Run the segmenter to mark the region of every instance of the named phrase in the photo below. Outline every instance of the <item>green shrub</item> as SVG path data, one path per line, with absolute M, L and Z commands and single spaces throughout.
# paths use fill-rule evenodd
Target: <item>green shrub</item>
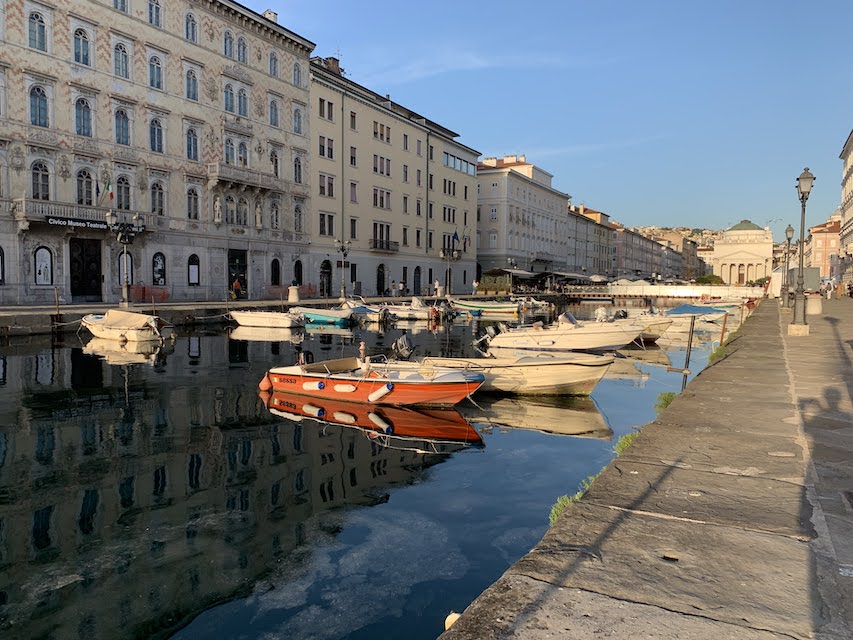
M 677 395 L 675 392 L 662 392 L 657 396 L 657 400 L 654 405 L 654 409 L 659 413 L 663 411 L 667 407 L 670 405 Z
M 550 510 L 549 520 L 551 525 L 553 525 L 566 508 L 572 503 L 576 502 L 582 498 L 589 488 L 594 480 L 599 476 L 602 471 L 585 479 L 580 483 L 580 489 L 574 495 L 570 496 L 566 495 L 560 496 Z
M 634 442 L 639 434 L 637 431 L 632 433 L 626 434 L 620 437 L 616 443 L 613 449 L 617 456 L 622 454 Z

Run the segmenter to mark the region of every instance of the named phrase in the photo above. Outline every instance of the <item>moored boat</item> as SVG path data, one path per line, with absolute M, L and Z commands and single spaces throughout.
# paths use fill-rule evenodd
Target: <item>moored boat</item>
M 81 322 L 95 337 L 106 339 L 133 342 L 160 341 L 174 337 L 174 325 L 167 323 L 157 316 L 115 309 L 109 309 L 103 314 L 89 314 L 82 317 Z
M 306 324 L 325 324 L 343 327 L 349 326 L 353 321 L 353 313 L 351 309 L 338 309 L 306 307 L 291 307 L 290 312 L 301 314 L 305 319 Z
M 252 327 L 287 328 L 299 327 L 304 326 L 305 322 L 304 316 L 298 313 L 263 310 L 231 310 L 229 313 L 230 317 L 241 326 Z
M 371 323 L 377 323 L 381 324 L 391 322 L 396 319 L 392 315 L 386 306 L 374 306 L 367 304 L 365 300 L 347 299 L 341 305 L 341 309 L 348 309 L 360 320 Z
M 440 316 L 439 308 L 427 305 L 417 296 L 412 296 L 410 304 L 384 304 L 383 307 L 396 317 L 398 321 L 427 320 Z
M 261 382 L 262 390 L 282 391 L 318 398 L 375 404 L 407 406 L 419 405 L 434 406 L 452 406 L 474 393 L 485 381 L 484 375 L 480 373 L 425 366 L 409 370 L 392 370 L 352 357 L 281 367 L 270 369 Z
M 447 297 L 453 309 L 461 311 L 465 311 L 472 315 L 507 314 L 518 315 L 521 311 L 522 304 L 517 301 L 499 301 L 477 300 L 466 300 Z

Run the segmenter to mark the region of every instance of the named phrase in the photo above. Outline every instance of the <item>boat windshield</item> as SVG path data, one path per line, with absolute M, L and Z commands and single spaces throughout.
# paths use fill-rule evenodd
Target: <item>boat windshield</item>
M 576 318 L 568 311 L 566 311 L 559 316 L 558 317 L 558 324 L 565 325 L 563 324 L 577 325 L 579 324 Z

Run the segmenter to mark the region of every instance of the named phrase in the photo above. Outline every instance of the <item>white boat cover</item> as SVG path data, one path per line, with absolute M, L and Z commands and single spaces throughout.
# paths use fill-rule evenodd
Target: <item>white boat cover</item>
M 108 309 L 104 315 L 101 326 L 119 329 L 141 329 L 147 327 L 158 328 L 157 317 L 150 315 L 114 309 Z

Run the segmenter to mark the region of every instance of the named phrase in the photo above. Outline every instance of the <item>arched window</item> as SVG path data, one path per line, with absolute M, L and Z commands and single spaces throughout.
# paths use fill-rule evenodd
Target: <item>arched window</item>
M 281 283 L 281 268 L 280 263 L 278 259 L 273 259 L 271 263 L 271 286 L 279 286 Z
M 247 63 L 248 54 L 247 49 L 247 43 L 244 37 L 238 37 L 237 48 L 237 54 L 238 62 L 243 63 Z
M 244 167 L 244 168 L 248 166 L 248 150 L 247 146 L 245 142 L 240 142 L 238 146 L 237 153 L 237 163 L 239 167 Z
M 300 109 L 295 109 L 293 116 L 293 131 L 298 134 L 302 134 L 302 113 Z
M 52 252 L 47 247 L 41 246 L 36 249 L 34 253 L 34 272 L 36 285 L 53 285 L 53 275 Z
M 233 36 L 230 31 L 226 31 L 224 35 L 223 44 L 224 42 L 224 54 L 226 57 L 233 58 L 234 56 L 234 43 Z
M 32 198 L 39 200 L 50 200 L 50 176 L 48 168 L 46 164 L 42 162 L 37 162 L 32 165 Z
M 189 286 L 200 286 L 200 264 L 198 256 L 195 253 L 189 256 L 187 264 L 187 280 Z
M 237 205 L 237 209 L 236 224 L 243 226 L 247 226 L 248 212 L 248 201 L 244 198 L 240 198 Z
M 77 197 L 77 205 L 92 206 L 93 204 L 93 182 L 91 174 L 88 170 L 83 169 L 77 172 L 77 181 L 76 185 Z
M 130 181 L 126 176 L 122 176 L 117 179 L 115 189 L 115 200 L 117 209 L 126 210 L 130 210 L 131 206 Z
M 162 11 L 159 0 L 148 0 L 148 22 L 153 25 L 158 27 L 162 27 Z
M 40 51 L 46 51 L 46 24 L 43 16 L 36 12 L 31 12 L 29 16 L 29 46 Z
M 234 93 L 233 88 L 231 84 L 226 84 L 224 91 L 224 107 L 227 112 L 233 113 L 235 109 L 234 104 Z
M 164 189 L 161 183 L 155 182 L 151 187 L 150 194 L 151 192 L 151 212 L 162 216 L 165 211 L 165 196 Z
M 149 126 L 150 140 L 150 147 L 153 152 L 163 153 L 163 131 L 161 121 L 155 118 L 151 122 Z
M 303 210 L 301 204 L 294 205 L 294 232 L 301 233 L 303 228 Z
M 115 139 L 117 144 L 128 145 L 130 144 L 130 132 L 129 117 L 127 113 L 124 109 L 118 109 L 115 113 Z
M 238 93 L 238 115 L 245 117 L 249 116 L 248 115 L 248 95 L 246 89 L 240 89 Z
M 297 62 L 293 66 L 293 84 L 300 87 L 302 83 L 301 78 L 301 67 Z
M 229 138 L 225 140 L 225 163 L 232 166 L 235 162 L 235 150 L 234 143 L 232 139 Z
M 236 202 L 232 196 L 226 197 L 225 214 L 225 220 L 226 224 L 235 224 L 236 208 Z
M 302 286 L 303 282 L 303 266 L 301 260 L 294 261 L 294 279 L 298 285 Z M 296 437 L 296 433 L 294 433 L 294 441 Z
M 124 44 L 120 43 L 115 45 L 114 52 L 114 63 L 115 75 L 124 78 L 129 78 L 128 50 Z
M 280 229 L 280 211 L 279 206 L 277 202 L 272 202 L 270 208 L 270 225 L 272 229 Z
M 301 158 L 297 156 L 294 158 L 293 165 L 293 179 L 296 184 L 302 184 L 302 163 Z
M 76 29 L 74 33 L 74 61 L 77 63 L 89 66 L 90 64 L 90 42 L 87 32 L 83 29 Z
M 188 70 L 186 76 L 186 98 L 194 101 L 198 101 L 198 79 L 194 70 Z
M 166 262 L 164 254 L 159 251 L 152 256 L 152 281 L 155 286 L 166 286 Z
M 92 135 L 92 127 L 91 108 L 89 102 L 84 98 L 78 98 L 75 104 L 75 111 L 76 131 L 77 135 L 91 137 Z
M 30 89 L 30 116 L 31 124 L 35 126 L 45 127 L 49 127 L 48 110 L 48 104 L 47 95 L 44 89 L 39 86 L 35 86 Z
M 270 153 L 270 159 L 271 167 L 273 175 L 277 178 L 279 177 L 280 169 L 280 163 L 278 154 L 276 150 L 272 150 Z
M 186 155 L 189 160 L 198 161 L 199 157 L 198 152 L 198 136 L 194 128 L 189 128 L 186 133 Z
M 194 188 L 190 188 L 187 192 L 187 217 L 191 220 L 199 220 L 199 192 Z
M 270 125 L 275 127 L 279 127 L 279 109 L 277 100 L 271 100 L 269 107 L 269 113 Z
M 195 18 L 193 14 L 187 14 L 185 20 L 185 37 L 187 41 L 193 42 L 197 42 L 197 23 Z
M 162 62 L 158 56 L 152 56 L 149 60 L 149 85 L 154 88 L 161 89 L 163 88 L 162 77 Z
M 271 52 L 269 55 L 269 72 L 271 76 L 278 77 L 279 72 L 278 63 L 278 58 L 276 52 Z

